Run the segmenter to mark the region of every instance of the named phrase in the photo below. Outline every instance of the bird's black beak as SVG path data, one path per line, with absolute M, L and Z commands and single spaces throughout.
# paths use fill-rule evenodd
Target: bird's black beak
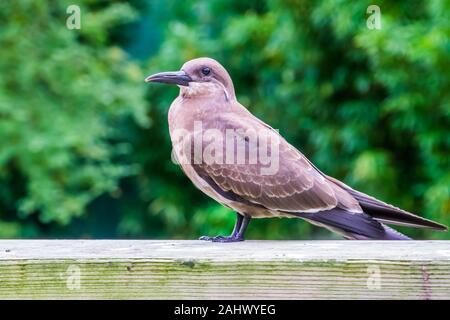
M 163 83 L 180 85 L 184 86 L 188 86 L 190 81 L 192 81 L 191 77 L 187 75 L 184 71 L 177 71 L 175 72 L 163 72 L 151 75 L 145 79 L 145 82 L 156 82 Z

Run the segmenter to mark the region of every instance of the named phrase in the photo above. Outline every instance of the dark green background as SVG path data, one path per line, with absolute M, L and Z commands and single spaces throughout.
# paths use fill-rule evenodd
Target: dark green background
M 204 234 L 230 233 L 235 215 L 195 189 L 177 166 L 171 163 L 166 111 L 179 90 L 175 87 L 144 84 L 145 76 L 158 71 L 176 70 L 187 60 L 201 56 L 210 56 L 220 61 L 229 71 L 234 81 L 239 101 L 276 129 L 325 172 L 383 200 L 442 223 L 450 224 L 450 85 L 450 2 L 442 0 L 416 1 L 339 1 L 332 0 L 202 1 L 102 1 L 98 0 L 42 1 L 0 1 L 0 238 L 195 238 Z M 294 218 L 252 221 L 247 237 L 251 239 L 323 239 L 337 237 Z M 366 27 L 367 7 L 371 4 L 380 5 L 382 17 L 382 30 L 370 30 Z M 76 3 L 81 7 L 81 30 L 66 29 L 67 6 Z M 412 229 L 400 229 L 407 234 L 420 239 L 450 239 L 450 234 Z

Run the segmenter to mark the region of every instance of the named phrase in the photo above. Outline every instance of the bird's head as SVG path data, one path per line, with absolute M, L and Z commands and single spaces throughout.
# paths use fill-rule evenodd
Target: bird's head
M 180 86 L 180 93 L 186 97 L 201 97 L 218 95 L 223 96 L 228 100 L 236 98 L 232 81 L 228 73 L 224 67 L 214 59 L 208 58 L 197 58 L 187 62 L 182 66 L 180 71 L 170 72 L 163 72 L 151 75 L 144 80 L 147 82 L 157 82 L 161 83 L 174 84 Z

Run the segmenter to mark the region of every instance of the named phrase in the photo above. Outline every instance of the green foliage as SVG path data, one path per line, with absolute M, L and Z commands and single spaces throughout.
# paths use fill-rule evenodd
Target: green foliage
M 142 87 L 136 84 L 141 82 L 143 76 L 139 68 L 128 61 L 123 51 L 117 47 L 105 44 L 109 28 L 129 20 L 136 14 L 127 4 L 115 3 L 94 11 L 95 1 L 83 1 L 81 7 L 82 13 L 86 11 L 86 26 L 79 30 L 70 30 L 65 27 L 69 2 L 57 1 L 50 6 L 42 1 L 23 1 L 11 2 L 5 1 L 0 4 L 0 110 L 0 132 L 2 139 L 0 150 L 0 193 L 1 217 L 8 211 L 16 212 L 19 218 L 38 213 L 40 221 L 45 224 L 53 222 L 66 225 L 76 216 L 83 214 L 87 204 L 103 193 L 113 191 L 117 186 L 118 179 L 136 172 L 135 168 L 125 161 L 114 161 L 129 152 L 129 145 L 119 139 L 119 124 L 121 118 L 131 115 L 144 120 L 145 105 Z M 18 230 L 13 225 L 0 231 L 3 236 L 14 236 Z
M 49 235 L 167 238 L 192 238 L 205 234 L 228 233 L 232 227 L 235 215 L 197 191 L 170 158 L 171 149 L 167 126 L 167 109 L 179 90 L 174 86 L 146 86 L 141 80 L 149 73 L 178 69 L 186 60 L 201 56 L 210 56 L 222 62 L 233 78 L 239 101 L 280 132 L 326 173 L 343 180 L 354 187 L 411 211 L 446 224 L 450 224 L 450 176 L 449 171 L 450 131 L 450 86 L 448 73 L 450 61 L 450 25 L 448 0 L 381 2 L 382 30 L 369 30 L 366 26 L 368 1 L 353 2 L 325 0 L 313 2 L 304 0 L 226 1 L 185 1 L 165 0 L 133 1 L 133 7 L 120 1 L 79 1 L 82 12 L 82 30 L 66 30 L 65 25 L 67 2 L 59 2 L 50 8 L 42 1 L 0 2 L 0 133 L 3 138 L 0 147 L 0 237 L 36 236 Z M 254 238 L 299 239 L 335 237 L 328 232 L 295 219 L 271 219 L 252 222 L 248 236 Z M 401 230 L 417 238 L 449 239 L 449 234 L 409 229 Z M 139 68 L 117 45 L 117 41 L 135 56 L 146 59 Z M 138 18 L 139 22 L 123 27 L 125 22 Z

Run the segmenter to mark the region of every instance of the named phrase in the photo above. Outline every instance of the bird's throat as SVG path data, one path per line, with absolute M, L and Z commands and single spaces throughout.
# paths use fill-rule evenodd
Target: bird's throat
M 216 83 L 212 82 L 192 82 L 187 86 L 180 86 L 180 95 L 184 98 L 219 98 L 223 97 L 227 100 L 230 98 L 224 87 Z

